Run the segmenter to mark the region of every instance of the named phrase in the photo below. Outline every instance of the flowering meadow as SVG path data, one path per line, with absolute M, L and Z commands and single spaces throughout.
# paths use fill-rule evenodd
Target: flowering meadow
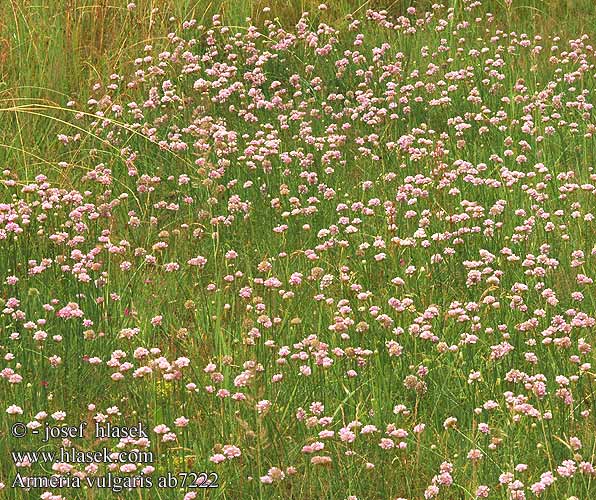
M 312 500 L 596 499 L 596 373 L 593 344 L 596 340 L 596 124 L 596 10 L 592 2 L 495 1 L 405 2 L 238 2 L 114 2 L 45 2 L 45 9 L 6 1 L 0 34 L 0 251 L 0 499 L 302 499 Z M 95 427 L 142 428 L 142 433 L 103 437 L 92 434 Z

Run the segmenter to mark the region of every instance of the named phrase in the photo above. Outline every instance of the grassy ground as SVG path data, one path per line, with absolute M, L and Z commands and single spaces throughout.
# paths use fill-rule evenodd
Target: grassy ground
M 161 498 L 454 499 L 595 498 L 594 343 L 596 262 L 594 141 L 595 15 L 592 1 L 433 2 L 281 2 L 103 1 L 10 1 L 0 2 L 0 376 L 0 477 L 2 498 Z M 41 442 L 46 425 L 67 427 L 98 422 L 124 426 L 143 422 L 150 440 L 97 439 L 93 433 Z M 29 466 L 13 452 L 61 450 L 121 452 L 121 461 L 68 464 L 56 457 Z M 63 475 L 81 487 L 11 488 L 17 473 L 26 476 Z M 191 488 L 182 473 L 216 472 L 219 488 Z M 145 481 L 146 488 L 96 487 L 109 474 Z M 130 450 L 150 451 L 153 457 L 125 457 Z M 18 421 L 27 425 L 26 435 L 18 438 Z

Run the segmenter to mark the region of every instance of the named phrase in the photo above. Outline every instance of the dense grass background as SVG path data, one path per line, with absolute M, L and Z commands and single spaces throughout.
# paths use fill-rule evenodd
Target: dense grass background
M 41 98 L 53 105 L 63 106 L 67 98 L 84 98 L 88 95 L 91 84 L 111 73 L 129 70 L 132 62 L 144 45 L 157 42 L 184 20 L 193 19 L 205 24 L 214 14 L 221 14 L 225 25 L 244 27 L 249 16 L 257 27 L 264 17 L 263 8 L 268 5 L 282 26 L 292 26 L 304 11 L 317 12 L 318 0 L 274 0 L 270 1 L 200 0 L 139 0 L 133 12 L 126 9 L 127 1 L 111 2 L 107 0 L 5 0 L 0 5 L 0 97 L 2 101 L 0 120 L 3 149 L 0 153 L 7 161 L 33 154 L 45 157 L 54 144 L 55 134 L 62 131 L 61 124 L 37 115 L 11 112 L 11 106 Z M 506 20 L 519 31 L 527 30 L 544 35 L 553 34 L 566 38 L 567 33 L 594 33 L 593 13 L 594 5 L 591 0 L 520 0 L 507 5 L 505 1 L 483 2 L 501 20 Z M 431 6 L 433 1 L 358 1 L 338 0 L 330 3 L 325 20 L 344 23 L 347 15 L 357 14 L 368 8 L 384 8 L 391 14 L 402 14 L 411 4 L 421 10 Z M 458 8 L 458 1 L 449 1 L 446 5 Z
M 159 473 L 191 467 L 206 470 L 216 466 L 207 461 L 219 444 L 236 443 L 244 452 L 241 460 L 220 466 L 222 488 L 208 493 L 215 498 L 342 498 L 354 493 L 360 499 L 419 498 L 447 456 L 458 466 L 455 488 L 440 492 L 444 499 L 475 498 L 473 489 L 524 462 L 530 465 L 533 477 L 569 457 L 568 437 L 579 435 L 584 443 L 584 460 L 594 460 L 594 418 L 579 420 L 579 412 L 594 406 L 593 376 L 582 378 L 576 390 L 577 406 L 555 412 L 553 421 L 514 426 L 505 410 L 491 421 L 504 445 L 478 465 L 465 461 L 467 451 L 481 442 L 472 408 L 510 388 L 503 380 L 508 371 L 519 366 L 517 359 L 492 364 L 486 361 L 490 341 L 483 340 L 483 351 L 439 352 L 414 339 L 405 342 L 408 356 L 390 359 L 376 325 L 361 344 L 375 352 L 361 378 L 346 379 L 344 365 L 315 371 L 307 383 L 293 372 L 280 387 L 267 383 L 276 369 L 277 353 L 260 342 L 253 348 L 242 344 L 257 315 L 248 314 L 235 286 L 224 283 L 222 276 L 239 268 L 252 280 L 261 261 L 270 258 L 278 275 L 286 278 L 298 268 L 307 276 L 313 265 L 294 253 L 319 244 L 316 232 L 336 222 L 337 215 L 331 205 L 303 221 L 313 225 L 313 232 L 266 237 L 280 220 L 271 218 L 268 206 L 283 182 L 294 195 L 301 180 L 283 178 L 276 168 L 270 177 L 232 168 L 231 179 L 270 183 L 271 195 L 253 195 L 251 221 L 210 233 L 209 218 L 219 213 L 208 200 L 226 197 L 211 184 L 194 178 L 190 191 L 206 214 L 184 208 L 176 214 L 164 214 L 136 192 L 115 149 L 97 136 L 71 127 L 73 111 L 64 106 L 71 99 L 85 104 L 95 82 L 105 82 L 111 73 L 128 74 L 145 45 L 165 46 L 166 35 L 190 18 L 208 26 L 213 14 L 222 14 L 222 24 L 243 33 L 249 16 L 259 28 L 267 16 L 290 30 L 305 11 L 342 30 L 367 9 L 385 8 L 390 15 L 400 15 L 411 5 L 421 13 L 435 2 L 332 1 L 323 15 L 317 12 L 318 1 L 138 1 L 131 11 L 124 1 L 58 1 L 0 0 L 0 165 L 19 175 L 17 187 L 0 186 L 0 203 L 35 197 L 17 190 L 42 173 L 64 189 L 81 189 L 80 178 L 102 159 L 114 167 L 115 193 L 130 192 L 130 200 L 114 211 L 110 226 L 114 240 L 127 239 L 133 249 L 166 240 L 171 246 L 160 255 L 160 263 L 206 254 L 210 260 L 200 278 L 191 271 L 169 274 L 139 266 L 130 274 L 118 273 L 119 257 L 107 258 L 108 287 L 102 290 L 105 306 L 98 307 L 90 291 L 56 266 L 42 276 L 21 280 L 16 291 L 28 316 L 35 317 L 51 297 L 67 302 L 76 298 L 106 336 L 86 340 L 81 324 L 68 321 L 53 330 L 69 340 L 58 347 L 65 365 L 57 370 L 49 368 L 45 354 L 24 343 L 16 349 L 29 386 L 1 387 L 3 405 L 18 404 L 30 411 L 65 409 L 74 423 L 91 415 L 84 409 L 89 402 L 118 405 L 126 422 L 168 423 L 184 413 L 193 423 L 175 448 L 157 444 Z M 317 434 L 295 423 L 296 407 L 320 400 L 339 423 L 359 419 L 381 428 L 394 418 L 393 405 L 406 400 L 414 412 L 411 424 L 424 419 L 428 430 L 416 444 L 412 436 L 413 461 L 396 459 L 389 466 L 376 443 L 357 449 L 356 456 L 343 458 L 343 448 L 331 451 L 341 464 L 330 468 L 305 466 L 294 479 L 268 486 L 257 480 L 271 467 L 292 465 L 301 448 Z M 106 359 L 122 344 L 110 334 L 134 325 L 142 329 L 139 342 L 148 347 L 159 345 L 170 360 L 178 356 L 191 357 L 190 377 L 201 387 L 210 383 L 202 368 L 210 361 L 216 362 L 228 385 L 249 358 L 265 364 L 265 376 L 247 390 L 252 407 L 238 410 L 236 403 L 190 394 L 182 386 L 155 379 L 123 386 L 78 360 L 89 353 Z M 339 277 L 342 263 L 384 304 L 395 291 L 389 282 L 407 262 L 419 268 L 406 287 L 415 304 L 412 316 L 437 303 L 444 313 L 452 300 L 480 300 L 485 294 L 465 287 L 464 259 L 477 259 L 480 248 L 498 255 L 505 243 L 497 237 L 466 241 L 465 255 L 445 262 L 439 270 L 427 269 L 428 255 L 418 249 L 404 247 L 390 253 L 386 268 L 376 267 L 371 257 L 334 248 L 318 265 Z M 529 35 L 558 36 L 566 41 L 586 33 L 594 40 L 596 21 L 593 0 L 484 2 L 483 12 L 493 12 L 500 27 Z M 318 287 L 315 281 L 288 303 L 272 293 L 265 298 L 268 315 L 281 317 L 277 345 L 291 345 L 317 330 L 324 336 L 336 313 L 333 308 L 311 300 Z M 539 230 L 515 249 L 521 256 L 540 253 L 539 246 L 547 240 L 564 264 L 547 278 L 561 297 L 575 289 L 574 277 L 569 271 L 569 252 L 580 248 L 589 256 L 595 240 L 593 226 L 584 226 L 579 220 L 553 235 Z M 536 149 L 531 161 L 547 163 L 555 174 L 574 169 L 578 182 L 589 182 L 595 157 L 594 138 L 560 134 Z M 5 241 L 0 248 L 0 279 L 27 269 L 29 259 L 54 258 L 62 252 L 29 230 L 17 241 Z M 397 167 L 388 159 L 358 159 L 353 143 L 344 175 L 333 180 L 335 189 L 350 201 L 367 201 L 357 182 L 370 179 L 377 181 Z M 162 151 L 133 133 L 125 142 L 139 153 L 140 170 L 162 175 L 186 173 L 191 158 Z M 423 45 L 436 46 L 442 35 L 390 38 L 371 22 L 361 28 L 371 47 L 386 41 L 415 61 Z M 528 316 L 507 308 L 513 283 L 526 280 L 522 270 L 501 260 L 509 274 L 497 294 L 505 311 L 487 313 L 489 323 L 517 324 Z M 415 125 L 425 123 L 441 132 L 447 130 L 444 111 L 415 108 L 407 120 L 383 129 L 384 137 L 396 139 Z M 506 81 L 524 77 L 530 95 L 550 78 L 553 69 L 524 59 L 511 59 Z M 572 486 L 559 479 L 542 498 L 596 498 L 592 476 L 577 478 Z M 487 208 L 504 196 L 513 209 L 531 205 L 517 190 L 477 193 L 462 182 L 463 199 L 473 199 Z M 8 452 L 25 444 L 7 438 L 10 420 L 2 412 L 0 479 L 6 481 L 14 471 Z M 460 153 L 477 162 L 502 149 L 505 133 L 486 143 L 470 140 Z M 281 63 L 271 62 L 267 70 L 282 79 L 316 60 L 306 50 Z M 404 391 L 403 378 L 416 372 L 418 365 L 430 366 L 426 399 Z M 462 207 L 440 191 L 419 203 L 416 210 L 464 212 Z M 538 345 L 542 370 L 550 379 L 570 369 L 549 349 Z M 443 315 L 436 320 L 443 341 L 456 345 L 463 331 Z M 383 217 L 370 223 L 358 244 L 380 234 L 389 239 Z M 272 418 L 261 418 L 252 411 L 255 402 L 266 398 L 276 403 Z M 395 185 L 380 181 L 369 195 L 384 200 L 395 199 Z M 16 350 L 6 339 L 16 324 L 6 316 L 0 326 L 2 353 Z M 122 498 L 183 498 L 182 491 L 121 494 Z M 524 218 L 494 217 L 503 223 L 502 234 L 512 235 Z M 47 222 L 52 231 L 60 231 L 68 210 L 60 207 Z M 83 140 L 65 150 L 55 136 L 82 132 Z M 152 200 L 180 201 L 182 194 L 165 185 Z M 140 233 L 126 227 L 129 209 L 136 209 L 144 225 Z M 66 498 L 115 498 L 107 492 L 64 492 Z M 39 498 L 39 494 L 4 489 L 0 494 L 12 499 Z M 467 384 L 469 370 L 483 368 L 482 386 Z M 458 431 L 443 432 L 443 422 L 448 415 L 458 416 Z M 237 266 L 224 261 L 223 254 L 232 247 L 242 256 Z M 585 210 L 594 210 L 594 196 L 575 194 Z M 335 82 L 334 67 L 316 67 L 326 82 Z M 450 1 L 457 21 L 468 17 L 459 1 Z M 596 312 L 594 293 L 586 293 L 583 311 Z M 417 175 L 420 164 L 408 163 L 399 175 Z M 164 324 L 154 329 L 149 322 L 156 313 L 164 313 Z M 416 231 L 416 220 L 402 220 L 405 235 Z M 545 305 L 539 295 L 528 300 L 530 311 Z M 427 232 L 444 231 L 444 221 L 433 220 Z M 498 110 L 501 97 L 487 95 L 485 103 Z M 546 210 L 559 209 L 554 186 Z M 363 456 L 379 464 L 371 472 L 362 468 Z M 510 498 L 505 488 L 495 488 L 490 498 Z M 524 341 L 515 336 L 516 355 L 523 359 Z M 241 131 L 254 136 L 259 127 L 242 123 Z M 234 112 L 222 109 L 219 115 L 234 124 Z M 191 221 L 198 238 L 178 226 Z M 356 123 L 353 136 L 367 133 L 367 126 Z M 213 295 L 204 289 L 211 280 L 220 287 Z M 94 186 L 97 204 L 110 201 Z M 95 241 L 104 227 L 92 227 L 90 241 Z M 324 136 L 324 124 L 315 122 L 313 131 Z M 3 285 L 2 301 L 16 293 Z M 295 260 L 274 259 L 283 250 Z M 593 277 L 593 259 L 582 270 Z M 347 91 L 356 78 L 339 81 Z M 461 90 L 461 114 L 469 110 Z M 109 292 L 120 293 L 122 300 L 109 301 Z M 338 298 L 350 293 L 335 284 Z M 154 227 L 147 222 L 152 215 L 160 219 Z M 360 371 L 356 355 L 348 362 Z M 358 311 L 359 320 L 367 320 L 366 312 Z M 565 298 L 560 310 L 573 305 Z M 283 140 L 292 148 L 290 132 Z M 593 328 L 584 335 L 594 341 Z M 570 242 L 558 237 L 568 233 Z
M 107 0 L 4 0 L 0 6 L 0 139 L 3 146 L 0 152 L 0 160 L 18 161 L 36 165 L 36 157 L 50 158 L 56 155 L 54 136 L 62 131 L 62 124 L 38 113 L 14 112 L 13 107 L 18 104 L 30 103 L 32 99 L 42 99 L 52 106 L 63 106 L 68 98 L 84 99 L 88 95 L 91 84 L 111 73 L 129 70 L 132 62 L 144 45 L 157 42 L 184 20 L 193 19 L 205 24 L 214 14 L 222 14 L 224 24 L 231 26 L 244 26 L 249 15 L 257 27 L 263 18 L 263 7 L 268 6 L 283 26 L 292 26 L 304 11 L 316 12 L 318 0 L 227 1 L 139 0 L 133 12 L 126 9 L 127 1 L 111 2 Z M 509 6 L 503 1 L 485 2 L 490 12 L 520 30 L 526 29 L 544 35 L 556 33 L 563 37 L 569 33 L 594 33 L 593 2 L 589 0 L 523 0 L 512 2 Z M 361 13 L 368 8 L 384 8 L 391 14 L 402 14 L 408 6 L 415 5 L 420 10 L 432 5 L 432 1 L 356 1 L 338 0 L 330 3 L 326 19 L 344 22 L 346 15 Z M 448 5 L 458 8 L 458 1 L 449 1 Z

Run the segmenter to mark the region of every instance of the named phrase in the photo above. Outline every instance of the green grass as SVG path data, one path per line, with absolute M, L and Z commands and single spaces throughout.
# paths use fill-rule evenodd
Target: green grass
M 591 103 L 595 77 L 594 7 L 589 0 L 488 2 L 468 12 L 461 0 L 435 9 L 432 20 L 415 34 L 387 29 L 365 17 L 368 9 L 386 9 L 393 20 L 414 5 L 420 17 L 434 2 L 330 1 L 327 11 L 310 1 L 141 1 L 129 12 L 124 1 L 6 1 L 0 7 L 0 232 L 7 226 L 8 205 L 23 233 L 0 233 L 0 370 L 10 368 L 23 377 L 19 384 L 1 378 L 0 465 L 1 499 L 39 498 L 43 491 L 9 487 L 17 472 L 11 452 L 40 449 L 40 436 L 12 437 L 13 423 L 34 421 L 36 413 L 66 411 L 66 425 L 92 424 L 94 415 L 116 405 L 115 425 L 145 424 L 150 430 L 154 477 L 181 472 L 217 471 L 220 488 L 196 492 L 198 498 L 421 499 L 445 461 L 453 464 L 453 486 L 440 486 L 440 499 L 474 499 L 477 486 L 490 485 L 490 498 L 512 498 L 498 477 L 526 463 L 528 472 L 514 472 L 532 499 L 530 488 L 548 470 L 558 478 L 539 498 L 594 498 L 594 475 L 579 473 L 569 480 L 556 472 L 564 460 L 594 463 L 594 354 L 583 343 L 594 343 L 595 284 L 577 284 L 578 273 L 596 280 L 594 212 L 594 114 L 565 105 L 586 90 L 585 100 Z M 166 36 L 175 31 L 193 55 L 207 55 L 213 14 L 222 14 L 212 33 L 217 53 L 195 72 L 183 73 L 181 59 L 164 62 L 165 77 L 151 76 L 126 88 L 148 44 L 152 55 L 176 50 Z M 256 69 L 251 50 L 233 44 L 248 40 L 248 16 L 264 36 L 252 40 L 265 80 L 256 86 L 267 101 L 279 97 L 286 107 L 257 107 L 248 91 L 234 90 L 224 105 L 214 100 L 222 88 L 238 80 L 251 89 L 248 73 Z M 165 102 L 136 119 L 127 111 L 120 117 L 107 107 L 99 119 L 87 100 L 142 104 L 169 78 L 185 105 Z M 331 55 L 319 56 L 302 40 L 286 51 L 271 48 L 277 35 L 293 33 L 303 11 L 308 11 L 307 29 L 316 31 L 322 22 L 339 32 L 320 35 L 320 46 L 337 36 Z M 154 488 L 117 492 L 107 489 L 51 490 L 68 498 L 183 498 L 188 488 Z M 402 88 L 419 80 L 435 88 L 412 88 L 396 119 L 379 114 L 377 122 L 363 119 L 387 104 L 388 81 Z M 193 87 L 197 78 L 218 78 L 204 70 L 215 61 L 237 66 L 238 73 L 203 93 Z M 561 77 L 579 70 L 577 60 L 559 55 L 584 34 L 587 70 L 570 82 Z M 383 450 L 378 444 L 390 425 L 407 431 L 405 450 Z M 338 439 L 339 430 L 356 421 L 379 429 L 350 443 Z M 386 69 L 370 62 L 373 47 L 392 46 L 381 59 L 385 66 L 401 60 L 401 72 L 380 78 Z M 160 141 L 180 132 L 189 149 L 160 148 L 146 133 L 153 126 Z M 133 366 L 120 381 L 110 378 L 118 370 L 105 364 L 120 349 Z M 522 33 L 542 36 L 540 54 L 507 43 Z M 99 443 L 89 435 L 71 444 L 83 450 L 116 449 L 117 439 Z M 216 465 L 208 460 L 228 443 L 239 447 L 243 455 Z M 90 323 L 55 316 L 68 302 L 76 302 Z M 588 316 L 588 326 L 573 323 L 569 330 L 548 331 L 561 317 L 570 324 L 578 311 Z M 358 50 L 370 59 L 351 63 L 340 76 L 334 62 Z M 510 398 L 523 397 L 542 417 L 523 415 Z M 319 401 L 332 422 L 321 426 L 308 408 Z M 162 423 L 177 433 L 174 441 L 162 442 L 152 429 Z M 573 403 L 566 405 L 556 376 L 569 377 Z M 286 477 L 269 485 L 259 481 L 274 466 L 285 471 Z M 515 349 L 500 359 L 491 358 L 492 348 L 506 341 Z M 205 386 L 245 395 L 240 401 L 214 395 Z M 412 133 L 419 155 L 395 144 Z M 126 77 L 117 89 L 106 91 L 112 72 Z M 412 300 L 402 312 L 387 304 L 392 298 Z M 466 285 L 470 268 L 483 272 L 477 285 Z M 320 440 L 326 448 L 310 455 L 300 450 Z M 187 265 L 197 254 L 208 258 L 203 269 Z M 448 71 L 469 67 L 470 75 L 459 81 Z M 559 302 L 549 305 L 541 290 L 554 289 Z M 206 27 L 183 31 L 181 25 L 192 18 Z M 534 392 L 543 375 L 548 393 L 541 399 Z M 332 457 L 329 465 L 311 464 L 312 455 Z M 37 464 L 30 471 L 48 476 L 51 464 Z M 480 449 L 484 458 L 476 463 L 466 457 L 471 449 Z M 399 341 L 404 353 L 393 357 L 387 345 Z M 528 114 L 536 128 L 529 134 L 520 127 Z M 450 105 L 429 105 L 446 90 Z M 370 108 L 356 95 L 359 90 L 376 100 Z M 280 287 L 266 288 L 258 280 L 280 279 Z M 161 351 L 135 360 L 137 348 Z M 250 375 L 246 387 L 233 384 L 244 371 Z M 153 370 L 141 378 L 131 374 L 146 364 Z M 191 364 L 178 370 L 170 366 L 182 356 Z M 270 84 L 277 79 L 288 92 L 278 95 Z M 24 415 L 7 415 L 5 408 L 17 404 Z M 177 429 L 173 421 L 184 414 L 189 426 Z M 572 451 L 569 438 L 579 437 L 584 447 Z M 295 272 L 303 273 L 301 286 L 288 283 Z M 45 259 L 52 259 L 45 271 L 30 273 Z M 487 59 L 503 59 L 491 75 Z M 471 126 L 456 134 L 454 118 Z M 265 399 L 272 407 L 261 414 L 255 407 Z M 528 309 L 509 306 L 517 294 Z M 357 32 L 365 35 L 362 47 L 352 45 Z M 500 404 L 495 410 L 480 409 L 490 399 Z M 443 427 L 448 416 L 458 418 L 455 428 Z M 519 325 L 534 319 L 538 326 L 525 331 Z M 478 370 L 482 379 L 469 384 L 469 373 Z M 65 146 L 55 139 L 60 133 L 72 137 Z M 37 330 L 48 332 L 46 341 L 32 338 Z M 490 424 L 490 436 L 478 430 L 481 422 Z M 524 357 L 527 351 L 537 354 L 535 366 Z M 427 427 L 418 437 L 412 430 L 420 422 Z M 491 42 L 500 28 L 511 35 Z M 407 406 L 407 415 L 393 412 L 398 404 Z M 331 439 L 318 434 L 327 428 L 336 432 Z M 354 18 L 362 22 L 355 31 L 347 31 Z M 334 276 L 328 287 L 320 283 L 323 275 Z M 512 181 L 510 171 L 531 175 Z M 301 94 L 288 82 L 296 74 Z M 203 369 L 215 362 L 215 378 Z M 559 77 L 555 91 L 540 96 Z M 438 19 L 446 19 L 447 28 L 437 31 Z M 179 269 L 168 273 L 167 263 L 179 263 Z M 476 86 L 481 104 L 470 98 Z M 293 109 L 305 115 L 288 119 Z M 42 449 L 57 450 L 56 440 Z M 425 75 L 431 62 L 437 73 Z M 162 375 L 179 371 L 172 381 Z M 307 420 L 295 417 L 302 407 Z M 519 282 L 529 290 L 514 292 Z M 570 296 L 581 290 L 582 302 Z M 355 115 L 340 115 L 349 106 Z

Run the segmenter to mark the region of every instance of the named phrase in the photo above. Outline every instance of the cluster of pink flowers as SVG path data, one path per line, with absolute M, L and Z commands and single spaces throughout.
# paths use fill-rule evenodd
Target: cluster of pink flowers
M 114 450 L 156 448 L 181 463 L 206 464 L 228 476 L 230 494 L 242 495 L 245 483 L 260 488 L 302 488 L 293 477 L 350 471 L 360 477 L 392 479 L 384 491 L 396 498 L 453 498 L 465 491 L 477 498 L 521 499 L 554 491 L 588 491 L 579 476 L 594 478 L 593 375 L 596 173 L 593 167 L 595 50 L 587 34 L 564 42 L 558 36 L 532 35 L 502 25 L 480 2 L 464 1 L 460 12 L 437 3 L 425 11 L 363 8 L 344 25 L 333 22 L 331 5 L 303 15 L 289 28 L 266 15 L 240 31 L 215 15 L 207 26 L 190 19 L 161 42 L 145 46 L 130 71 L 115 73 L 94 85 L 87 101 L 71 102 L 73 128 L 59 135 L 60 170 L 28 177 L 7 166 L 0 175 L 6 197 L 0 206 L 0 281 L 7 291 L 0 298 L 4 350 L 0 372 L 0 394 L 5 398 L 7 419 L 28 419 L 27 429 L 37 430 L 47 418 L 73 424 L 78 417 L 102 423 L 160 408 L 151 438 L 114 441 Z M 100 402 L 81 408 L 59 395 L 78 384 L 107 386 Z M 56 474 L 99 474 L 104 466 L 55 463 Z M 155 464 L 119 464 L 119 474 L 153 473 Z M 84 164 L 79 163 L 80 142 L 96 140 Z M 331 496 L 354 498 L 346 480 Z

